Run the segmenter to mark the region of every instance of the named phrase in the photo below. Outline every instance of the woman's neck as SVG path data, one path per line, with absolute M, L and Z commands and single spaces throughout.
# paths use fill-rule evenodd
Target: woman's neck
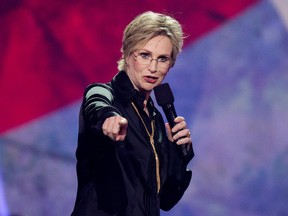
M 147 114 L 149 117 L 149 111 L 147 107 L 148 99 L 145 99 L 143 103 L 143 105 L 144 109 L 143 107 L 144 110 Z

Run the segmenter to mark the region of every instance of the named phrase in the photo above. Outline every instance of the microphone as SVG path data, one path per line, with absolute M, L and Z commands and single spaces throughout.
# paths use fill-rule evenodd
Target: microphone
M 154 94 L 157 102 L 159 106 L 161 106 L 165 114 L 167 120 L 171 128 L 173 128 L 176 124 L 174 121 L 174 120 L 177 116 L 174 105 L 174 97 L 170 87 L 168 83 L 164 83 L 159 85 L 154 88 Z M 187 150 L 186 145 L 180 145 L 182 153 L 185 156 L 187 156 Z

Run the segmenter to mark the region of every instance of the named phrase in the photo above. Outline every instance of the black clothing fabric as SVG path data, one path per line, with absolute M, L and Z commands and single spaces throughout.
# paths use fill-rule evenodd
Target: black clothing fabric
M 144 112 L 143 107 L 144 96 L 139 91 L 135 90 L 125 71 L 121 71 L 109 83 L 105 84 L 96 83 L 88 86 L 84 94 L 84 97 L 79 116 L 79 127 L 78 146 L 76 151 L 78 187 L 76 200 L 72 216 L 160 216 L 160 208 L 166 211 L 172 208 L 181 198 L 190 183 L 192 172 L 186 168 L 189 161 L 193 158 L 194 154 L 192 147 L 186 159 L 178 150 L 178 146 L 167 139 L 163 118 L 160 113 L 154 106 L 152 99 L 149 99 L 147 107 L 151 115 L 149 116 Z M 124 117 L 128 120 L 127 134 L 125 140 L 117 142 L 110 139 L 102 133 L 102 124 L 106 118 L 115 115 L 120 115 Z M 154 138 L 155 146 L 159 159 L 160 165 L 161 188 L 158 195 L 157 191 L 156 170 L 156 162 L 153 150 L 144 126 L 139 117 L 133 108 L 131 101 L 135 104 L 140 114 L 146 125 L 147 129 L 151 131 L 151 121 L 155 120 L 155 133 Z

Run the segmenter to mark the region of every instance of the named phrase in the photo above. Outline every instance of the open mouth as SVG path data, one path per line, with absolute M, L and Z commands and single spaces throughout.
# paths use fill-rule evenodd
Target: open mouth
M 150 76 L 145 76 L 144 79 L 146 82 L 151 83 L 153 84 L 157 82 L 158 78 Z

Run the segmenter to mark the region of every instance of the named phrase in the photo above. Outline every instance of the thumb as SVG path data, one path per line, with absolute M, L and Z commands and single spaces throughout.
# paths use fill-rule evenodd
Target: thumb
M 127 127 L 128 126 L 128 122 L 127 119 L 122 117 L 120 121 L 118 123 L 120 127 Z
M 173 138 L 171 128 L 169 124 L 170 123 L 165 123 L 166 131 L 167 131 L 167 135 L 168 139 L 172 142 L 174 141 Z
M 116 141 L 123 141 L 125 139 L 127 131 L 128 123 L 128 122 L 126 118 L 121 118 L 121 119 L 118 123 L 120 127 L 119 133 L 116 138 Z

